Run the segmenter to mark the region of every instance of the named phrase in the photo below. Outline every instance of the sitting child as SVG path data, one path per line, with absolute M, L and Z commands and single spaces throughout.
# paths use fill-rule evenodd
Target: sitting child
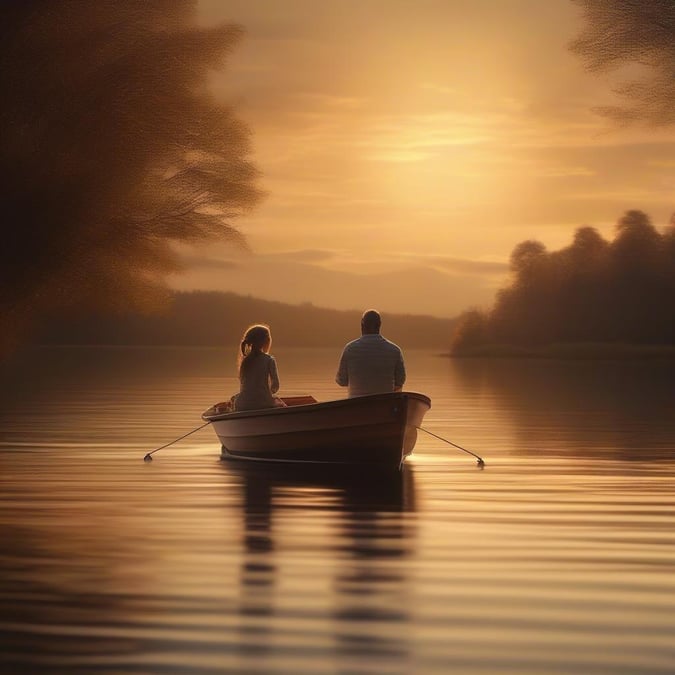
M 232 398 L 233 407 L 234 411 L 251 410 L 273 407 L 285 407 L 285 403 L 275 395 L 280 386 L 276 362 L 273 356 L 269 354 L 272 340 L 269 327 L 264 325 L 253 325 L 246 330 L 241 342 L 238 360 L 239 368 L 240 392 Z

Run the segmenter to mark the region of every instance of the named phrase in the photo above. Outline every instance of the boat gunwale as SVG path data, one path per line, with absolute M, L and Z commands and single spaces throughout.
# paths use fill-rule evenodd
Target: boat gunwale
M 208 409 L 201 416 L 205 421 L 214 422 L 245 419 L 252 417 L 262 417 L 311 412 L 317 408 L 326 409 L 354 406 L 355 402 L 360 402 L 392 399 L 396 400 L 415 399 L 431 408 L 431 398 L 422 393 L 409 391 L 400 392 L 390 392 L 347 398 L 283 407 L 275 407 L 252 410 L 217 413 L 208 415 Z

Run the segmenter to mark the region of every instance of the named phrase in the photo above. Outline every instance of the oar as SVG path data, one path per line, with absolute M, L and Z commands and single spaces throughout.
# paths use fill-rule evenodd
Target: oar
M 158 451 L 167 447 L 183 439 L 201 429 L 211 423 L 211 421 L 207 421 L 207 422 L 187 433 L 178 438 L 147 453 L 144 458 L 144 461 L 152 461 L 151 455 Z
M 440 440 L 441 440 L 458 449 L 477 458 L 477 465 L 481 468 L 485 467 L 485 463 L 483 459 L 475 453 L 460 446 L 422 427 L 416 427 L 423 431 Z

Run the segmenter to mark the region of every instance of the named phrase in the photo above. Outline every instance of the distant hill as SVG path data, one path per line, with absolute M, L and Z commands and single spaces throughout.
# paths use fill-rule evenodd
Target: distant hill
M 51 324 L 43 334 L 40 343 L 45 344 L 155 345 L 159 346 L 180 345 L 204 346 L 211 345 L 237 345 L 245 328 L 252 323 L 266 323 L 271 326 L 274 343 L 278 345 L 337 347 L 360 334 L 360 311 L 343 311 L 316 307 L 310 304 L 292 305 L 229 293 L 195 291 L 175 293 L 172 304 L 166 312 L 158 315 L 101 315 L 72 318 L 63 318 Z M 427 348 L 447 350 L 454 330 L 455 320 L 428 316 L 383 313 L 383 334 L 404 348 Z

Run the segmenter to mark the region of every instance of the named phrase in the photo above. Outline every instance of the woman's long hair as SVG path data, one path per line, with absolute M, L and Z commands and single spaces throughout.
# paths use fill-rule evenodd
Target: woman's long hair
M 255 324 L 246 329 L 240 344 L 240 352 L 238 358 L 239 377 L 241 379 L 252 360 L 262 353 L 271 341 L 271 333 L 269 327 L 263 324 Z

